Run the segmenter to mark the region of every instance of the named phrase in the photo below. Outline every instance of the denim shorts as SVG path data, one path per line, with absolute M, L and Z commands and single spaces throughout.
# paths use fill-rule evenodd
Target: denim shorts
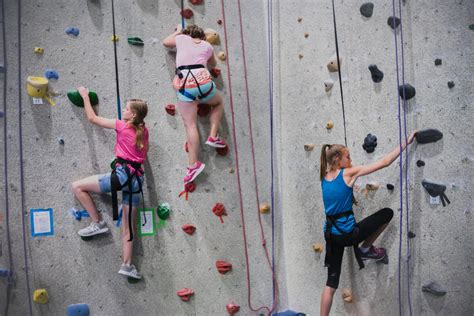
M 185 91 L 196 98 L 195 100 L 189 98 L 178 91 L 177 92 L 177 96 L 179 101 L 188 102 L 198 101 L 200 103 L 204 103 L 210 100 L 216 95 L 217 91 L 215 84 L 212 81 L 205 84 L 200 85 L 200 87 L 201 91 L 205 94 L 206 93 L 211 89 L 213 90 L 205 97 L 200 99 L 199 97 L 200 93 L 198 88 L 185 88 Z
M 110 173 L 99 175 L 99 186 L 102 193 L 107 193 L 111 192 L 111 171 Z M 122 185 L 126 183 L 127 179 L 127 174 L 122 166 L 117 166 L 116 171 L 117 177 L 118 175 L 119 180 Z M 122 190 L 122 204 L 128 206 L 129 204 L 129 199 L 130 195 L 128 190 L 128 186 L 125 186 Z M 141 193 L 132 194 L 132 206 L 137 206 L 140 202 L 141 197 Z M 139 191 L 140 187 L 136 177 L 134 177 L 132 181 L 132 191 L 135 192 Z M 139 177 L 142 187 L 143 185 L 144 177 L 143 175 Z

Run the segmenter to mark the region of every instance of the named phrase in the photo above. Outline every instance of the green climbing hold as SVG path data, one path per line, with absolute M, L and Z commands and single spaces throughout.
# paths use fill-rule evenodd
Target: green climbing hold
M 470 24 L 472 25 L 469 25 L 469 29 L 472 30 L 474 30 L 474 24 Z
M 127 39 L 129 44 L 136 46 L 143 46 L 144 44 L 143 40 L 141 38 L 137 37 L 128 37 L 128 39 Z
M 78 91 L 79 90 L 71 90 L 67 92 L 68 99 L 75 105 L 79 107 L 84 107 L 83 99 L 82 98 Z M 89 91 L 89 95 L 90 101 L 92 105 L 93 106 L 98 105 L 99 101 L 97 94 L 93 91 Z
M 170 205 L 167 203 L 161 203 L 157 208 L 157 214 L 158 216 L 161 220 L 165 220 L 169 218 L 170 212 Z

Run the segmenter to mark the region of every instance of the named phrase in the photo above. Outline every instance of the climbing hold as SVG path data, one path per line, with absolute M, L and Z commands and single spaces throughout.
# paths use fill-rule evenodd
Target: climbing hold
M 410 238 L 411 239 L 416 237 L 416 234 L 410 231 L 408 233 L 408 238 Z
M 325 87 L 325 91 L 327 92 L 331 90 L 334 84 L 334 81 L 330 79 L 326 80 L 324 82 Z
M 112 35 L 111 37 L 111 41 L 115 42 L 119 41 L 119 39 L 118 35 Z
M 342 57 L 339 58 L 339 66 L 338 64 L 337 59 L 338 58 L 334 57 L 328 62 L 327 67 L 329 72 L 337 72 L 339 69 L 340 64 L 341 66 L 342 64 Z
M 305 32 L 304 35 L 305 38 L 308 38 L 309 37 L 309 33 L 307 32 Z
M 203 3 L 203 0 L 188 0 L 194 5 L 199 5 Z
M 301 59 L 305 56 L 304 55 L 300 53 L 298 56 L 300 60 Z
M 434 281 L 422 286 L 422 291 L 430 293 L 436 296 L 443 296 L 447 293 L 446 290 L 443 289 L 441 285 Z
M 0 111 L 0 118 L 4 117 L 4 112 L 2 111 Z
M 7 278 L 11 277 L 13 275 L 12 271 L 5 268 L 0 268 L 0 277 Z
M 374 182 L 369 182 L 371 183 L 367 183 L 365 188 L 362 191 L 362 192 L 365 196 L 365 198 L 368 198 L 368 195 L 369 191 L 377 191 L 380 186 L 380 185 Z
M 386 184 L 386 188 L 390 191 L 394 190 L 394 185 L 390 184 Z
M 89 316 L 90 314 L 90 309 L 88 305 L 86 304 L 72 304 L 67 307 L 67 316 Z
M 432 197 L 440 197 L 443 207 L 445 207 L 447 201 L 447 204 L 450 204 L 450 200 L 447 197 L 445 193 L 446 187 L 445 185 L 438 184 L 426 181 L 427 180 L 422 180 L 422 186 L 427 190 L 428 194 Z
M 76 38 L 79 34 L 79 29 L 74 27 L 69 27 L 65 29 L 65 33 L 69 35 L 76 36 Z
M 331 129 L 334 127 L 334 122 L 332 120 L 328 120 L 326 124 L 326 129 L 330 130 Z
M 137 37 L 128 37 L 127 41 L 128 41 L 129 44 L 136 46 L 143 46 L 144 44 L 143 40 L 141 38 Z
M 353 298 L 351 290 L 346 288 L 343 288 L 341 292 L 343 300 L 348 303 L 352 303 L 353 302 Z
M 161 203 L 157 208 L 157 213 L 158 217 L 162 220 L 165 220 L 169 218 L 170 212 L 170 204 L 168 203 Z
M 224 261 L 216 261 L 215 265 L 219 273 L 224 274 L 232 270 L 232 264 L 229 263 Z
M 51 69 L 47 69 L 45 73 L 45 77 L 50 80 L 52 79 L 57 80 L 59 80 L 59 76 L 57 71 Z
M 184 190 L 179 193 L 179 197 L 181 197 L 184 193 L 186 201 L 188 201 L 189 197 L 189 193 L 190 193 L 194 192 L 196 188 L 196 184 L 193 182 L 189 182 L 184 185 Z
M 32 97 L 35 98 L 45 98 L 51 106 L 55 105 L 55 103 L 50 97 L 51 94 L 48 89 L 48 83 L 49 83 L 48 79 L 47 79 L 43 77 L 36 77 L 30 76 L 28 77 L 27 78 L 27 94 Z
M 362 4 L 360 8 L 360 13 L 365 17 L 369 18 L 372 16 L 373 12 L 374 4 L 370 2 L 369 2 Z
M 213 68 L 210 70 L 210 74 L 215 78 L 219 77 L 220 73 L 221 75 L 221 70 L 218 68 Z
M 200 103 L 199 105 L 198 103 L 198 109 L 197 114 L 202 117 L 207 116 L 210 112 L 212 108 L 211 105 L 207 104 Z
M 375 83 L 381 82 L 382 81 L 384 76 L 383 72 L 379 69 L 378 68 L 375 64 L 370 64 L 368 68 L 370 70 L 372 79 Z
M 233 168 L 229 168 L 229 173 L 233 174 L 235 171 L 235 169 Z
M 376 136 L 369 133 L 365 138 L 362 146 L 364 150 L 368 153 L 373 153 L 377 145 L 377 138 Z
M 0 64 L 0 73 L 5 73 L 5 66 L 2 64 Z
M 177 295 L 181 298 L 182 301 L 189 301 L 191 296 L 195 294 L 194 293 L 191 289 L 187 288 L 180 289 L 182 290 L 177 291 Z
M 472 30 L 474 30 L 474 24 L 470 24 L 472 25 L 469 25 L 469 29 Z
M 218 154 L 222 156 L 226 156 L 227 155 L 229 150 L 229 146 L 226 146 L 222 148 L 217 148 L 215 149 Z
M 76 220 L 80 221 L 82 218 L 83 217 L 90 217 L 90 216 L 86 210 L 82 210 L 80 211 L 74 208 L 71 208 L 69 211 L 70 214 L 74 216 Z
M 400 97 L 404 100 L 409 100 L 412 98 L 416 95 L 416 91 L 414 87 L 409 84 L 404 84 L 406 85 L 400 85 L 399 88 L 399 93 Z
M 306 314 L 304 313 L 298 312 L 291 310 L 285 310 L 285 311 L 272 314 L 274 316 L 306 316 Z
M 319 243 L 314 243 L 313 245 L 313 249 L 315 252 L 322 253 L 324 249 L 324 245 L 323 244 L 318 242 Z
M 195 233 L 196 227 L 194 225 L 188 224 L 186 224 L 182 226 L 182 230 L 187 234 L 189 235 L 193 235 L 194 231 Z
M 35 47 L 34 50 L 35 53 L 39 54 L 43 54 L 44 52 L 44 48 L 40 47 Z
M 222 51 L 217 54 L 217 58 L 222 61 L 225 61 L 226 60 L 226 56 L 225 52 Z
M 79 90 L 71 90 L 67 92 L 68 99 L 75 105 L 79 107 L 84 107 L 83 99 L 82 98 L 78 91 Z M 97 96 L 96 92 L 92 91 L 89 91 L 89 98 L 92 106 L 96 106 L 99 102 L 98 96 Z
M 233 316 L 234 314 L 239 312 L 240 310 L 240 306 L 232 303 L 230 303 L 226 305 L 226 309 L 230 316 Z
M 223 23 L 221 19 L 219 19 L 218 21 L 217 19 L 217 24 L 219 25 L 223 25 L 221 24 Z
M 58 140 L 58 144 L 63 145 L 65 144 L 65 142 L 63 138 L 58 138 L 57 142 Z
M 259 209 L 260 213 L 265 214 L 270 212 L 270 208 L 271 208 L 269 204 L 267 203 L 262 203 L 261 205 L 260 203 Z
M 218 45 L 220 42 L 220 38 L 218 32 L 213 29 L 209 28 L 204 31 L 206 37 L 206 41 L 213 45 Z
M 175 105 L 171 104 L 169 104 L 165 106 L 165 110 L 169 115 L 174 116 L 176 114 L 176 110 Z
M 415 135 L 415 138 L 418 144 L 423 144 L 437 142 L 437 141 L 442 139 L 443 135 L 439 130 L 433 129 L 428 129 L 417 132 Z
M 435 59 L 435 63 L 434 61 L 435 65 L 436 66 L 442 65 L 442 60 L 440 59 Z
M 33 300 L 35 303 L 44 304 L 48 303 L 49 299 L 49 297 L 46 289 L 36 289 L 34 292 L 33 296 Z
M 312 151 L 314 149 L 315 145 L 316 144 L 305 144 L 304 146 L 304 150 L 307 151 Z
M 222 224 L 223 223 L 224 223 L 222 216 L 227 215 L 226 212 L 224 205 L 220 203 L 217 203 L 213 206 L 212 211 L 216 216 L 218 216 Z
M 390 16 L 387 20 L 387 24 L 393 29 L 395 29 L 400 25 L 401 21 L 398 17 L 394 16 Z
M 298 20 L 296 21 L 301 22 L 303 18 L 302 17 L 298 17 Z
M 456 84 L 452 81 L 449 81 L 447 84 L 449 89 L 452 89 L 455 85 Z
M 185 8 L 187 9 L 182 10 L 180 14 L 181 14 L 182 17 L 186 19 L 190 19 L 192 18 L 194 14 L 192 10 L 188 8 Z
M 418 167 L 422 167 L 425 166 L 425 162 L 422 160 L 417 160 L 416 164 Z

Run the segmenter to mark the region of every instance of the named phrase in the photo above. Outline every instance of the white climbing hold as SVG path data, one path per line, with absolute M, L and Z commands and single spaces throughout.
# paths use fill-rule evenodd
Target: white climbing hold
M 328 79 L 324 81 L 325 89 L 326 92 L 330 91 L 332 88 L 334 84 L 334 81 L 332 79 Z
M 222 61 L 225 61 L 226 60 L 226 56 L 225 52 L 222 51 L 217 54 L 217 58 Z
M 337 59 L 338 58 L 334 57 L 330 59 L 327 65 L 328 71 L 331 72 L 337 72 L 339 69 L 338 62 L 337 64 Z M 342 57 L 339 57 L 339 65 L 342 65 Z
M 216 30 L 209 28 L 204 31 L 206 39 L 206 41 L 213 45 L 217 45 L 220 43 L 220 39 L 219 35 Z

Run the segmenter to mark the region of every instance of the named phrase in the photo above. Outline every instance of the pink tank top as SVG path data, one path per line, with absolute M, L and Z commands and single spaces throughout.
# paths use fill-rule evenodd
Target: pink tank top
M 146 159 L 147 155 L 148 139 L 149 137 L 148 130 L 145 126 L 143 136 L 144 148 L 140 150 L 136 147 L 135 142 L 136 133 L 134 127 L 128 126 L 126 122 L 121 120 L 117 119 L 115 124 L 116 138 L 115 151 L 115 156 L 122 159 L 131 161 L 139 163 L 143 163 Z

